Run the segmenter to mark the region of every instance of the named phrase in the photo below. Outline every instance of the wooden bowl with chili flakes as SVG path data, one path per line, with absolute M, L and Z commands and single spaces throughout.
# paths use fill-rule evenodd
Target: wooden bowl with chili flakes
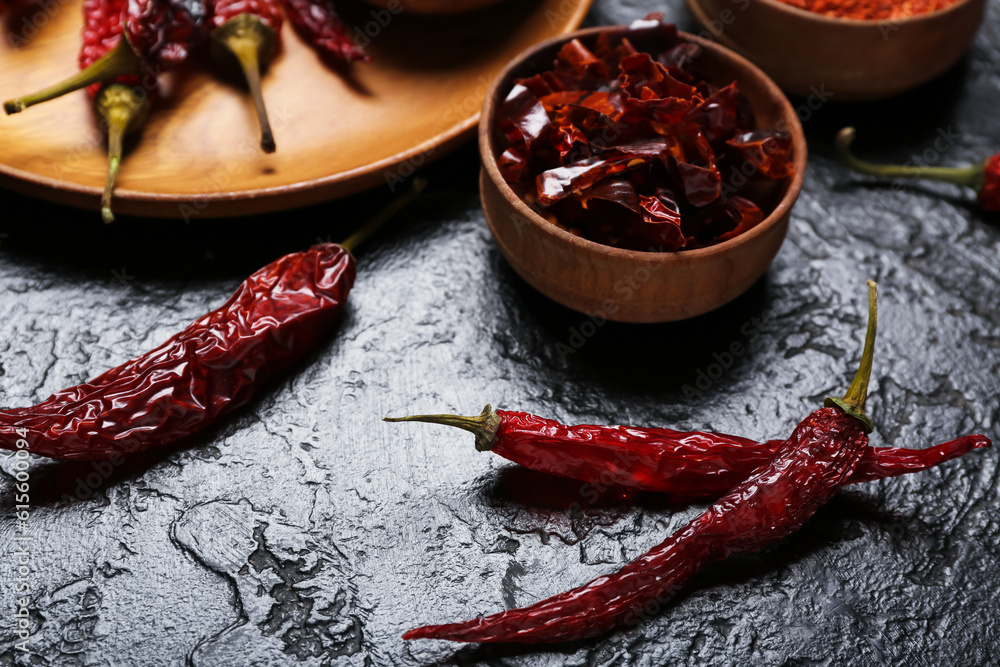
M 982 21 L 986 0 L 959 0 L 941 9 L 900 18 L 855 19 L 830 16 L 799 8 L 778 0 L 686 0 L 692 12 L 705 29 L 701 34 L 726 46 L 754 62 L 789 93 L 819 100 L 850 101 L 881 99 L 902 93 L 929 81 L 954 65 L 968 50 Z M 913 0 L 879 0 L 867 6 L 898 7 Z M 795 0 L 808 7 L 811 0 Z
M 712 42 L 679 31 L 679 41 L 697 46 L 698 56 L 692 61 L 711 83 L 722 86 L 735 82 L 756 119 L 756 130 L 780 129 L 791 137 L 791 175 L 776 182 L 761 197 L 767 200 L 759 223 L 736 236 L 704 247 L 667 252 L 654 252 L 616 247 L 584 238 L 543 217 L 508 184 L 501 173 L 498 157 L 507 142 L 497 124 L 498 111 L 517 81 L 552 68 L 554 58 L 563 46 L 575 38 L 590 49 L 607 27 L 586 29 L 540 43 L 521 54 L 498 75 L 486 97 L 479 127 L 479 143 L 483 164 L 480 176 L 481 199 L 487 221 L 502 254 L 523 279 L 554 301 L 580 312 L 617 321 L 650 323 L 682 320 L 714 310 L 739 296 L 764 274 L 785 239 L 792 207 L 801 189 L 807 154 L 805 138 L 794 109 L 775 83 L 749 61 Z

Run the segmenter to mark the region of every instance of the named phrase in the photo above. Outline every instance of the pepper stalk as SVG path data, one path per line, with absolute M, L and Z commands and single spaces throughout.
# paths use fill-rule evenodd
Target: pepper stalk
M 210 49 L 213 59 L 223 63 L 227 60 L 235 59 L 242 70 L 253 99 L 261 131 L 261 149 L 268 153 L 274 152 L 276 147 L 261 88 L 261 70 L 267 67 L 274 55 L 277 43 L 277 35 L 274 29 L 261 20 L 258 16 L 244 12 L 233 17 L 212 32 Z
M 368 238 L 386 222 L 418 196 L 426 188 L 428 183 L 427 179 L 420 177 L 414 177 L 408 189 L 402 194 L 394 199 L 376 214 L 365 222 L 351 235 L 339 244 L 352 255 L 357 247 Z
M 142 126 L 148 115 L 150 108 L 149 97 L 128 86 L 121 84 L 112 84 L 101 88 L 94 100 L 95 109 L 107 128 L 108 136 L 108 167 L 105 185 L 101 200 L 101 215 L 105 223 L 111 223 L 114 219 L 111 207 L 111 201 L 122 157 L 124 136 Z
M 1000 211 L 1000 154 L 995 155 L 978 164 L 966 167 L 940 167 L 905 165 L 879 165 L 863 161 L 856 157 L 850 149 L 856 133 L 854 127 L 844 127 L 837 135 L 835 145 L 838 155 L 846 166 L 858 173 L 885 178 L 899 178 L 918 179 L 950 183 L 971 188 L 977 192 L 981 208 L 990 211 Z
M 489 451 L 493 448 L 497 441 L 496 433 L 502 420 L 493 410 L 491 405 L 487 404 L 481 414 L 477 416 L 467 416 L 444 414 L 417 415 L 400 417 L 384 417 L 382 421 L 391 422 L 399 422 L 414 421 L 453 426 L 475 434 L 475 446 L 478 451 Z
M 142 62 L 124 35 L 114 47 L 87 67 L 60 82 L 34 93 L 18 98 L 4 101 L 4 109 L 7 115 L 18 113 L 31 106 L 57 98 L 69 93 L 99 83 L 103 83 L 124 76 L 132 75 L 137 76 L 142 74 Z
M 866 433 L 870 433 L 874 428 L 872 421 L 865 413 L 865 408 L 872 365 L 877 325 L 877 285 L 873 280 L 867 280 L 869 301 L 868 322 L 862 357 L 857 371 L 852 382 L 843 398 L 829 397 L 825 399 L 824 406 L 839 408 L 846 414 L 857 419 L 861 422 Z

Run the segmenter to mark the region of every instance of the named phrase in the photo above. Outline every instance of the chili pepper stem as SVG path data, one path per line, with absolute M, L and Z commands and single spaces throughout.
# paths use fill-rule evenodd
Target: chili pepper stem
M 838 155 L 845 164 L 854 171 L 863 174 L 884 177 L 898 177 L 931 180 L 967 186 L 978 191 L 981 187 L 984 174 L 984 164 L 961 168 L 900 165 L 877 165 L 860 160 L 851 152 L 850 147 L 855 137 L 855 128 L 846 126 L 838 133 L 835 144 Z
M 872 365 L 877 326 L 877 285 L 873 280 L 867 280 L 869 301 L 868 322 L 865 341 L 861 360 L 857 371 L 852 382 L 843 398 L 828 397 L 823 404 L 828 407 L 838 407 L 847 414 L 861 421 L 866 433 L 870 433 L 874 428 L 872 421 L 865 413 L 865 408 Z
M 111 208 L 111 201 L 122 157 L 124 135 L 142 125 L 149 111 L 149 98 L 135 93 L 130 87 L 120 84 L 113 84 L 102 89 L 95 99 L 95 107 L 107 128 L 108 134 L 108 168 L 105 186 L 101 199 L 101 215 L 105 223 L 113 223 L 114 217 Z
M 7 115 L 18 113 L 31 106 L 57 98 L 70 92 L 126 75 L 136 75 L 141 73 L 142 63 L 126 39 L 122 38 L 116 45 L 100 58 L 84 69 L 62 81 L 40 91 L 4 102 L 4 109 Z
M 401 195 L 392 201 L 378 213 L 362 225 L 359 229 L 340 244 L 344 248 L 351 253 L 382 225 L 413 200 L 426 188 L 428 181 L 423 178 L 417 177 L 412 180 L 410 187 Z
M 212 53 L 217 59 L 221 58 L 220 49 L 229 53 L 237 60 L 243 72 L 252 96 L 261 131 L 261 149 L 268 153 L 274 152 L 276 147 L 262 92 L 261 79 L 261 70 L 267 66 L 276 48 L 276 32 L 252 13 L 240 13 L 212 32 Z
M 486 405 L 481 414 L 477 416 L 465 416 L 445 414 L 419 415 L 394 418 L 386 417 L 382 421 L 392 422 L 416 421 L 453 426 L 473 433 L 476 438 L 476 450 L 481 451 L 490 451 L 497 442 L 496 433 L 502 419 L 495 413 L 490 405 Z

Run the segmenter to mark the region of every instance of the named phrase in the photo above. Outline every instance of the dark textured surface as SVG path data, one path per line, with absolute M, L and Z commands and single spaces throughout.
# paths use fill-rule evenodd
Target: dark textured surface
M 980 451 L 932 471 L 845 489 L 800 532 L 768 552 L 707 568 L 662 612 L 637 629 L 596 641 L 544 649 L 486 648 L 398 639 L 415 624 L 457 620 L 535 601 L 610 571 L 663 539 L 700 508 L 670 507 L 647 495 L 625 503 L 609 492 L 595 503 L 579 484 L 527 473 L 492 455 L 475 453 L 470 435 L 435 426 L 380 423 L 382 415 L 435 411 L 478 412 L 486 402 L 573 422 L 620 423 L 714 429 L 761 439 L 784 435 L 828 394 L 841 392 L 858 357 L 864 320 L 865 277 L 880 281 L 881 326 L 870 411 L 877 425 L 872 444 L 921 447 L 973 431 L 1000 437 L 1000 227 L 952 186 L 872 187 L 832 161 L 830 139 L 841 123 L 856 123 L 864 156 L 903 161 L 932 146 L 940 130 L 955 136 L 936 164 L 965 164 L 999 148 L 1000 26 L 994 6 L 968 59 L 944 78 L 898 101 L 856 106 L 826 105 L 809 119 L 810 166 L 788 239 L 766 277 L 731 306 L 693 321 L 661 326 L 604 325 L 574 354 L 563 347 L 586 318 L 547 302 L 512 274 L 491 241 L 477 200 L 477 150 L 471 144 L 429 169 L 431 191 L 359 253 L 359 275 L 347 317 L 330 343 L 243 411 L 183 449 L 132 460 L 117 468 L 31 462 L 32 637 L 30 658 L 14 650 L 13 460 L 2 455 L 0 483 L 0 655 L 21 665 L 421 665 L 532 666 L 995 664 L 1000 653 L 1000 525 L 997 451 Z M 104 228 L 96 213 L 67 210 L 0 191 L 0 403 L 28 405 L 150 348 L 224 300 L 242 278 L 281 252 L 302 248 L 319 237 L 341 239 L 386 193 L 255 219 L 184 223 L 127 218 Z M 686 26 L 690 16 L 675 0 L 668 7 L 598 0 L 590 22 L 625 22 L 658 8 Z M 684 393 L 734 341 L 749 349 L 694 399 Z

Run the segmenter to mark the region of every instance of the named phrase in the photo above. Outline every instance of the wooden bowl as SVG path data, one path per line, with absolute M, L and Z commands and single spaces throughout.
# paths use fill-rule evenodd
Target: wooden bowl
M 403 12 L 416 14 L 439 15 L 464 13 L 477 10 L 505 0 L 364 0 L 370 4 L 386 9 L 392 14 Z
M 772 213 L 753 229 L 734 238 L 706 248 L 675 252 L 645 252 L 616 248 L 580 238 L 545 220 L 518 197 L 500 174 L 495 157 L 500 138 L 495 131 L 496 110 L 512 87 L 514 80 L 551 67 L 556 52 L 573 37 L 591 47 L 602 28 L 591 28 L 546 41 L 527 50 L 499 74 L 486 97 L 479 125 L 479 142 L 483 165 L 480 177 L 481 198 L 487 221 L 501 251 L 517 273 L 539 291 L 567 307 L 599 317 L 626 322 L 662 322 L 689 318 L 722 306 L 747 290 L 767 269 L 785 238 L 791 208 L 800 191 L 806 164 L 806 140 L 794 110 L 779 88 L 749 61 L 714 43 L 680 32 L 681 39 L 698 44 L 703 50 L 697 62 L 709 79 L 724 86 L 735 80 L 754 110 L 760 130 L 781 127 L 792 135 L 795 176 L 780 185 L 784 191 Z
M 807 97 L 811 95 L 838 101 L 868 100 L 888 97 L 904 92 L 930 80 L 954 65 L 968 49 L 983 18 L 985 0 L 960 0 L 944 10 L 891 21 L 854 20 L 830 17 L 792 7 L 778 0 L 686 0 L 691 11 L 713 39 L 750 59 L 768 74 L 787 92 Z

